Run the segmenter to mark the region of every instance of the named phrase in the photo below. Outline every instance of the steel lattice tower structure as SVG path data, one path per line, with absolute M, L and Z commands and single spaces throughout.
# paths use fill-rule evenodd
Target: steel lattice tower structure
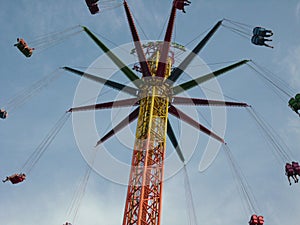
M 124 6 L 139 62 L 139 70 L 143 76 L 140 78 L 113 53 L 87 28 L 83 27 L 84 30 L 92 39 L 133 83 L 135 88 L 109 80 L 68 67 L 64 67 L 65 70 L 95 81 L 127 93 L 135 97 L 129 99 L 102 103 L 91 105 L 72 108 L 68 111 L 73 112 L 127 106 L 138 106 L 129 115 L 98 141 L 97 145 L 102 143 L 133 121 L 138 118 L 132 160 L 123 220 L 123 225 L 161 225 L 161 219 L 164 164 L 166 146 L 166 138 L 168 136 L 181 161 L 184 162 L 184 158 L 171 125 L 168 119 L 168 115 L 170 114 L 184 121 L 190 125 L 223 143 L 223 139 L 175 107 L 177 105 L 194 105 L 239 106 L 244 107 L 249 106 L 245 103 L 232 102 L 192 98 L 177 97 L 176 95 L 194 87 L 206 81 L 244 64 L 248 62 L 248 60 L 241 61 L 195 79 L 176 86 L 174 84 L 193 59 L 200 51 L 220 26 L 222 21 L 218 22 L 199 43 L 186 58 L 182 61 L 178 67 L 173 68 L 173 60 L 169 53 L 172 34 L 177 9 L 176 2 L 182 0 L 174 0 L 164 40 L 149 58 L 146 57 L 137 32 L 130 10 L 126 1 L 124 1 Z

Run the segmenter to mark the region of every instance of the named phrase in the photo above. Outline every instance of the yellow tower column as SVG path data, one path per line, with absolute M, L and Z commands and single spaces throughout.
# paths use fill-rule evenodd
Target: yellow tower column
M 124 214 L 123 225 L 159 225 L 162 206 L 162 195 L 164 163 L 166 144 L 167 124 L 169 100 L 169 88 L 162 78 L 155 77 L 155 69 L 157 67 L 159 56 L 159 51 L 152 59 L 148 60 L 152 73 L 152 77 L 143 78 L 145 83 L 140 92 L 140 108 L 136 131 L 136 136 L 132 159 L 132 162 Z M 168 61 L 166 72 L 164 80 L 170 75 L 171 67 L 171 60 Z

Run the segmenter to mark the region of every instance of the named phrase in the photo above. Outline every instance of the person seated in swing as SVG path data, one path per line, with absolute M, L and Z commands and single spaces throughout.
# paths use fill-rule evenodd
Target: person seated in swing
M 13 45 L 16 46 L 26 57 L 30 57 L 35 49 L 34 48 L 30 48 L 24 40 L 25 39 L 19 38 L 17 38 L 17 42 L 19 42 Z
M 263 225 L 264 223 L 264 217 L 262 216 L 258 216 L 258 225 Z
M 4 119 L 7 118 L 8 114 L 6 110 L 2 109 L 0 109 L 0 118 Z
M 17 38 L 17 42 L 19 42 L 13 45 L 19 48 L 18 49 L 22 51 L 26 46 L 28 46 L 24 39 L 22 38 Z
M 9 181 L 13 184 L 16 184 L 22 182 L 26 179 L 26 175 L 23 173 L 19 173 L 21 174 L 14 174 L 10 176 L 6 177 L 7 178 L 1 181 L 4 183 L 6 182 Z
M 298 181 L 298 179 L 295 175 L 292 165 L 290 163 L 286 163 L 285 168 L 285 173 L 288 179 L 290 186 L 291 184 L 290 178 L 291 176 L 296 184 Z
M 253 214 L 250 219 L 249 224 L 250 225 L 257 225 L 258 223 L 258 216 L 255 214 Z
M 270 47 L 268 48 L 273 48 L 275 47 L 271 46 L 264 42 L 271 41 L 272 41 L 271 39 L 267 39 L 261 36 L 255 35 L 253 35 L 251 39 L 251 42 L 256 45 Z
M 274 33 L 270 30 L 268 30 L 262 27 L 255 27 L 253 30 L 253 35 L 256 35 L 264 37 L 271 37 L 273 34 Z
M 296 98 L 291 98 L 288 103 L 289 107 L 294 111 L 300 116 L 300 113 L 298 111 L 300 108 L 300 100 L 294 99 Z M 298 94 L 295 96 L 299 97 L 300 97 L 300 96 L 297 96 Z
M 90 13 L 94 15 L 95 14 L 99 12 L 100 10 L 97 3 L 99 0 L 86 0 L 86 3 L 90 11 Z
M 300 102 L 300 93 L 297 93 L 295 96 L 295 100 L 299 102 Z

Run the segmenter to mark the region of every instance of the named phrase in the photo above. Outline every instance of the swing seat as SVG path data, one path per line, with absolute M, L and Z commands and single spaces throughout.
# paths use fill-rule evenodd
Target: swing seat
M 86 3 L 89 9 L 91 14 L 95 14 L 99 12 L 100 11 L 97 3 L 99 1 L 97 0 L 86 0 Z
M 10 177 L 9 178 L 9 179 L 12 184 L 16 184 L 22 182 L 26 179 L 26 175 L 24 174 L 16 174 Z
M 18 43 L 14 45 L 27 57 L 30 57 L 32 55 L 34 48 L 30 48 L 24 40 L 24 39 L 21 38 L 20 40 L 19 38 L 17 39 Z

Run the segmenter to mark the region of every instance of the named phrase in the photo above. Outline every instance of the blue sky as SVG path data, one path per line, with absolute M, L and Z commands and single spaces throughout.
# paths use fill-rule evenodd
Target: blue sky
M 107 10 L 94 16 L 90 15 L 84 0 L 45 1 L 28 1 L 20 0 L 3 2 L 0 11 L 2 32 L 0 37 L 1 59 L 0 107 L 33 83 L 62 66 L 72 66 L 83 69 L 89 67 L 102 53 L 83 32 L 57 45 L 41 50 L 37 49 L 31 58 L 25 58 L 14 46 L 17 37 L 22 37 L 29 42 L 43 35 L 63 30 L 80 24 L 88 27 L 94 32 L 103 36 L 102 41 L 112 48 L 132 42 L 123 7 Z M 212 27 L 217 21 L 226 18 L 253 26 L 262 26 L 272 29 L 274 33 L 273 40 L 274 49 L 252 45 L 250 41 L 232 32 L 222 26 L 199 55 L 209 66 L 217 63 L 249 59 L 271 70 L 295 90 L 300 90 L 299 68 L 300 52 L 299 28 L 300 20 L 300 1 L 293 0 L 289 1 L 273 0 L 263 1 L 211 0 L 194 0 L 185 14 L 177 12 L 173 40 L 191 49 L 203 38 L 202 34 Z M 0 216 L 1 224 L 15 225 L 48 224 L 61 224 L 70 219 L 66 213 L 80 180 L 86 169 L 86 163 L 76 143 L 71 118 L 58 135 L 34 168 L 24 183 L 15 186 L 8 183 L 0 184 Z M 279 225 L 285 223 L 292 225 L 298 224 L 299 200 L 299 183 L 289 186 L 283 170 L 284 165 L 278 161 L 272 148 L 261 135 L 253 119 L 244 108 L 231 108 L 226 111 L 226 128 L 224 137 L 243 172 L 254 196 L 260 213 L 265 217 L 265 224 Z M 80 81 L 79 77 L 60 71 L 61 76 L 10 114 L 8 119 L 1 121 L 1 137 L 0 178 L 20 171 L 18 170 L 48 133 L 60 116 L 71 107 Z M 189 173 L 198 224 L 247 224 L 250 214 L 243 207 L 243 197 L 239 195 L 225 155 L 221 150 L 212 165 L 202 173 L 198 169 L 202 155 L 209 139 L 203 134 L 199 134 L 199 142 L 187 165 Z M 243 66 L 220 77 L 217 81 L 225 95 L 237 100 L 250 104 L 270 124 L 289 147 L 295 160 L 300 160 L 299 145 L 299 117 L 288 108 L 286 95 L 281 99 L 264 83 L 256 73 L 247 66 Z M 75 224 L 99 224 L 114 225 L 122 223 L 126 191 L 126 186 L 119 184 L 92 172 Z M 141 40 L 155 40 L 164 38 L 159 35 L 170 12 L 171 1 L 141 1 L 127 0 L 136 21 Z M 165 182 L 163 197 L 163 224 L 181 225 L 187 222 L 183 180 L 184 176 L 181 170 Z M 104 147 L 126 164 L 130 163 L 130 149 L 119 141 L 123 137 L 121 132 L 119 138 L 111 138 Z M 97 129 L 101 137 L 110 127 L 112 118 L 118 111 L 111 115 L 108 110 L 96 114 Z M 109 101 L 119 94 L 115 91 L 111 91 L 99 97 L 99 101 Z M 198 89 L 188 92 L 190 96 L 204 98 L 204 89 Z M 199 112 L 208 120 L 212 117 L 210 109 L 199 108 Z M 124 83 L 128 82 L 121 73 L 113 74 L 112 79 Z M 172 122 L 177 135 L 185 132 L 178 129 L 182 125 L 172 118 Z M 192 139 L 197 135 L 197 131 L 190 127 L 188 134 Z M 99 76 L 104 77 L 110 76 L 107 71 L 100 70 Z M 168 142 L 167 156 L 174 151 Z M 200 115 L 198 120 L 205 125 L 210 126 Z M 182 148 L 184 152 L 189 152 L 188 145 L 183 144 Z M 96 143 L 97 138 L 91 137 L 91 147 Z M 120 112 L 121 116 L 128 113 L 128 109 Z M 133 134 L 135 130 L 134 123 L 130 129 Z M 183 76 L 182 81 L 189 78 Z M 107 166 L 107 170 L 115 170 Z M 109 90 L 104 88 L 103 93 Z

